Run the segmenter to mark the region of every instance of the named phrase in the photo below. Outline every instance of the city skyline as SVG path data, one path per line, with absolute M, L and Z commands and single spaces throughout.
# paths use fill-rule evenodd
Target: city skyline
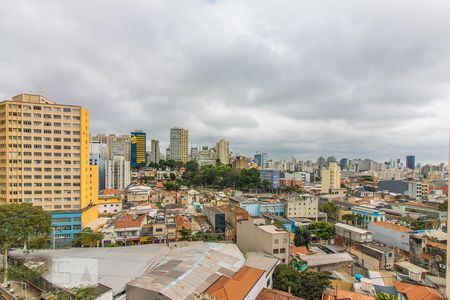
M 207 1 L 191 3 L 157 3 L 139 2 L 133 6 L 111 0 L 107 12 L 101 2 L 90 3 L 89 9 L 78 3 L 39 4 L 30 2 L 25 6 L 16 1 L 0 3 L 0 10 L 9 12 L 0 22 L 0 33 L 7 42 L 2 45 L 0 66 L 5 74 L 0 82 L 1 100 L 32 91 L 51 99 L 63 99 L 63 104 L 78 103 L 91 111 L 91 132 L 128 132 L 137 127 L 149 132 L 149 138 L 161 140 L 161 150 L 168 145 L 168 128 L 177 126 L 188 129 L 194 143 L 212 145 L 221 138 L 229 139 L 232 151 L 247 155 L 260 151 L 269 153 L 273 159 L 306 158 L 333 155 L 337 157 L 367 157 L 379 160 L 401 157 L 414 152 L 419 162 L 447 162 L 450 64 L 448 58 L 450 20 L 444 13 L 450 11 L 450 3 L 442 1 L 431 5 L 417 1 L 404 1 L 388 4 L 381 13 L 376 2 L 351 1 L 346 4 L 328 2 L 324 5 L 297 1 L 275 7 L 267 3 Z M 19 21 L 21 26 L 9 26 Z

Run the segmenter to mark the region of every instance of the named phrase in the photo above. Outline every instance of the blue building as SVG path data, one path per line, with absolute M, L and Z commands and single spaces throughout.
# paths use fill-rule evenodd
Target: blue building
M 260 177 L 261 181 L 267 180 L 267 181 L 271 183 L 271 187 L 275 189 L 279 188 L 279 181 L 281 173 L 280 170 L 271 170 L 267 169 L 265 170 L 259 170 L 260 174 Z
M 409 169 L 414 170 L 415 168 L 415 156 L 413 155 L 408 155 L 410 156 L 406 156 L 406 167 Z
M 258 167 L 265 168 L 267 160 L 267 153 L 258 153 L 254 155 L 254 161 L 257 165 Z
M 79 237 L 81 233 L 82 227 L 81 215 L 81 211 L 63 211 L 59 212 L 55 212 L 51 213 L 51 224 L 54 234 L 55 245 L 57 248 L 64 247 L 70 247 L 72 244 L 72 240 Z
M 368 223 L 380 221 L 385 221 L 385 213 L 382 211 L 377 210 L 375 206 L 366 204 L 363 204 L 363 205 L 351 207 L 352 214 L 357 216 L 358 217 L 357 224 L 358 227 L 367 228 Z
M 282 217 L 285 216 L 285 204 L 281 202 L 259 202 L 259 212 L 262 213 L 267 212 L 271 213 L 276 216 Z
M 146 133 L 142 131 L 137 131 L 131 132 L 131 138 L 130 161 L 130 165 L 132 168 L 136 168 L 143 167 L 146 165 Z

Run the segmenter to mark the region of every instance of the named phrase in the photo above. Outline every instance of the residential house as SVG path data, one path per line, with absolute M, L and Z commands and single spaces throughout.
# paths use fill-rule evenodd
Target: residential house
M 254 251 L 264 251 L 271 254 L 280 259 L 282 263 L 288 263 L 289 253 L 289 233 L 284 229 L 279 228 L 274 225 L 266 225 L 262 222 L 255 224 L 255 219 L 249 217 L 248 220 L 242 220 L 237 222 L 237 244 L 240 249 L 245 252 Z

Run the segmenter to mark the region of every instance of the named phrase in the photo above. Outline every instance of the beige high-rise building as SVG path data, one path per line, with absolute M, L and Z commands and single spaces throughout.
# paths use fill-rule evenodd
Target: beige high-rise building
M 98 216 L 98 168 L 89 164 L 89 112 L 81 106 L 61 105 L 46 99 L 42 95 L 22 94 L 0 103 L 0 204 L 21 203 L 30 203 L 36 206 L 41 206 L 44 210 L 53 211 L 81 210 L 83 226 Z
M 188 134 L 188 130 L 180 128 L 171 128 L 170 131 L 170 159 L 177 161 L 187 162 L 189 158 L 188 152 L 189 154 L 188 145 L 189 141 Z
M 157 140 L 151 140 L 151 157 L 150 162 L 155 163 L 159 163 L 160 159 L 160 152 L 159 141 Z
M 323 168 L 321 171 L 321 193 L 330 193 L 331 188 L 332 189 L 336 189 L 340 188 L 340 181 L 341 177 L 340 172 L 340 168 L 336 162 L 331 162 L 327 168 Z
M 220 161 L 220 163 L 225 164 L 229 164 L 229 142 L 223 139 L 222 139 L 218 141 L 216 145 L 216 159 Z

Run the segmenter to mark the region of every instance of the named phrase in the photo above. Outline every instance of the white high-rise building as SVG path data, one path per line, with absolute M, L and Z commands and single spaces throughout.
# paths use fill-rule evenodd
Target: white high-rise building
M 122 190 L 126 188 L 130 184 L 131 180 L 130 165 L 130 161 L 125 160 L 124 156 L 116 156 L 111 160 L 105 160 L 105 189 L 117 189 Z

